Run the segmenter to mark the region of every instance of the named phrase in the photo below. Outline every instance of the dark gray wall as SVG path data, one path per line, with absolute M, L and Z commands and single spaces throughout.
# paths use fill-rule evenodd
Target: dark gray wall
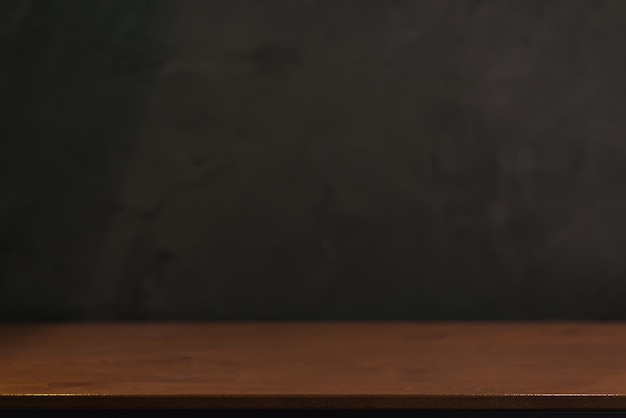
M 626 3 L 620 0 L 307 0 L 186 0 L 6 0 L 0 3 L 0 105 L 0 319 L 452 319 L 626 318 L 626 136 Z

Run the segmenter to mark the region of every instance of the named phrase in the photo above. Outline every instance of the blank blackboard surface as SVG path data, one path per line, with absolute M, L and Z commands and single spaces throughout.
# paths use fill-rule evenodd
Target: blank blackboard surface
M 0 320 L 482 320 L 491 319 L 626 320 L 626 194 L 626 47 L 626 2 L 619 0 L 427 0 L 401 1 L 311 0 L 1 0 L 0 13 Z

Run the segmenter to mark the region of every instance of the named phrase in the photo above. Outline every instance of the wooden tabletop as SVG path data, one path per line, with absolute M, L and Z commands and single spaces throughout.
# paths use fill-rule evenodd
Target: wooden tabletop
M 176 323 L 0 324 L 0 408 L 255 408 L 524 409 L 580 409 L 589 410 L 626 409 L 626 323 L 431 323 L 423 322 L 287 323 Z

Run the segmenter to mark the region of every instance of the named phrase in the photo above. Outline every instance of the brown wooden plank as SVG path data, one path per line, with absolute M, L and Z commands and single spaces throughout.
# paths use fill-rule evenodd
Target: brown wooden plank
M 626 323 L 476 323 L 379 322 L 331 323 L 176 323 L 0 324 L 0 408 L 391 408 L 442 409 L 626 409 Z

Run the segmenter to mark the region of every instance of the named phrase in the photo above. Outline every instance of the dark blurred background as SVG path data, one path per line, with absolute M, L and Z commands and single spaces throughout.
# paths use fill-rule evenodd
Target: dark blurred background
M 458 319 L 626 319 L 626 1 L 614 0 L 4 0 L 0 1 L 0 320 Z

